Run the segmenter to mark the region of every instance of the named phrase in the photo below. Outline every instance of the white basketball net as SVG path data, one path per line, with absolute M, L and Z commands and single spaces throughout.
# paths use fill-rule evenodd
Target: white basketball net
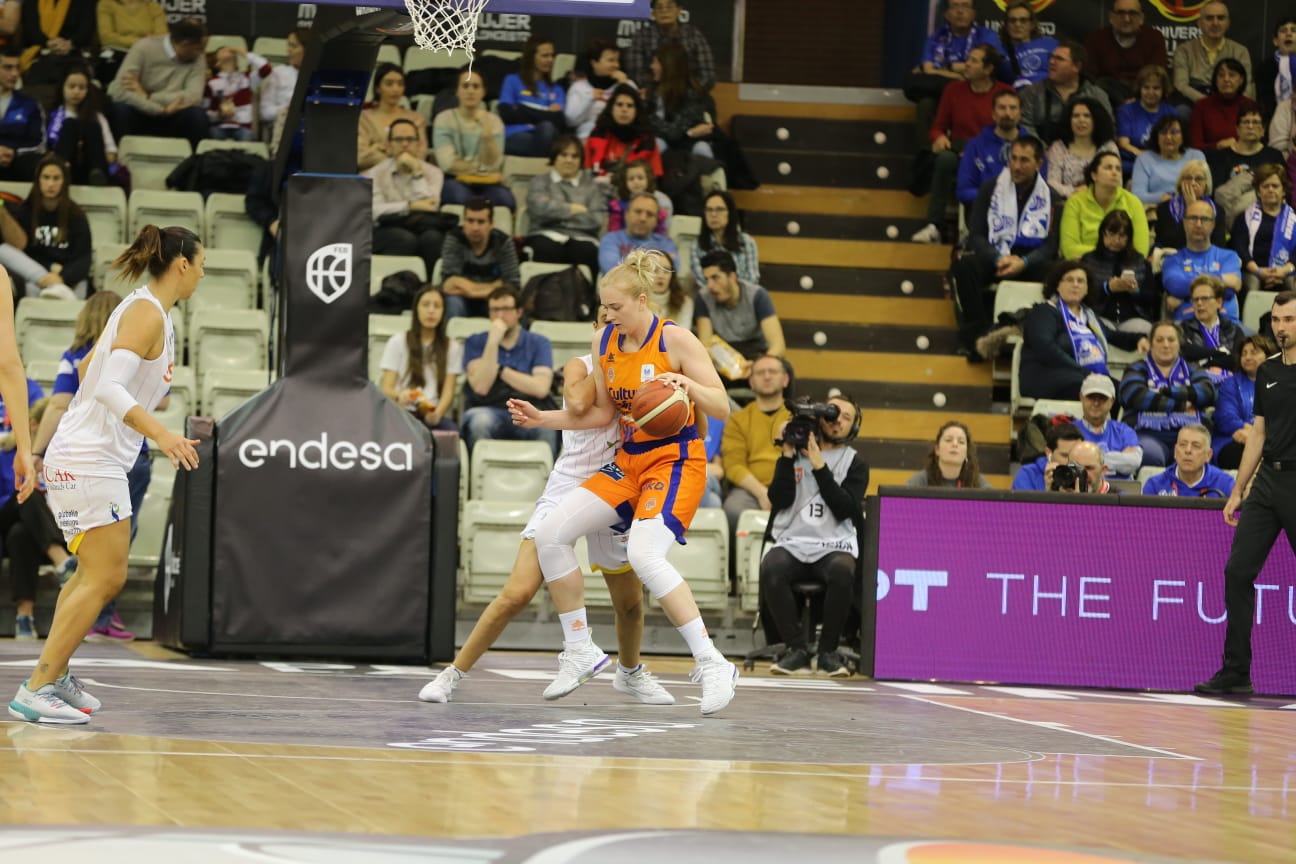
M 472 58 L 479 14 L 489 0 L 405 0 L 405 5 L 413 23 L 415 43 L 422 49 L 444 51 L 448 54 L 459 48 L 464 51 Z

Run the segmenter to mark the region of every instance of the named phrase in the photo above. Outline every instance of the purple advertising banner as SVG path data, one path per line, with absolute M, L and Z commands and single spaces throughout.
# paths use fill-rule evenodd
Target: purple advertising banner
M 940 680 L 1185 691 L 1219 669 L 1224 634 L 1223 571 L 1233 534 L 1216 509 L 1140 506 L 1104 506 L 1018 501 L 883 496 L 878 500 L 875 677 L 882 679 Z M 1258 693 L 1296 695 L 1296 559 L 1282 534 L 1257 582 L 1256 624 L 1253 634 L 1253 680 Z

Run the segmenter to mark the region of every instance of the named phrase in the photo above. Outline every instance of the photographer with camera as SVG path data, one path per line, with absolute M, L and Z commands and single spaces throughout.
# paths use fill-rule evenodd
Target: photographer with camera
M 861 503 L 868 487 L 869 469 L 849 444 L 858 435 L 860 409 L 852 400 L 837 395 L 824 404 L 792 404 L 793 417 L 783 426 L 778 443 L 783 447 L 768 491 L 773 510 L 766 537 L 772 543 L 760 566 L 760 601 L 787 649 L 770 670 L 776 674 L 809 674 L 812 655 L 802 628 L 794 584 L 817 581 L 824 585 L 821 633 L 817 647 L 817 670 L 833 677 L 850 675 L 837 650 L 851 607 L 858 570 L 863 519 Z
M 1091 441 L 1085 440 L 1073 445 L 1065 463 L 1052 466 L 1047 487 L 1050 491 L 1077 494 L 1109 494 L 1114 491 L 1105 478 L 1106 467 L 1101 446 Z

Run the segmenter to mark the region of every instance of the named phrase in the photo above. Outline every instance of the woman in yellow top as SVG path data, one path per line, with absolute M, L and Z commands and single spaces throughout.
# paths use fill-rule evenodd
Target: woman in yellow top
M 1102 152 L 1092 160 L 1085 172 L 1089 184 L 1069 198 L 1063 210 L 1060 231 L 1060 256 L 1066 260 L 1077 259 L 1097 248 L 1099 240 L 1099 227 L 1104 217 L 1113 210 L 1120 209 L 1129 214 L 1133 227 L 1132 247 L 1145 257 L 1149 251 L 1149 229 L 1143 205 L 1134 194 L 1123 188 L 1122 163 L 1117 153 Z

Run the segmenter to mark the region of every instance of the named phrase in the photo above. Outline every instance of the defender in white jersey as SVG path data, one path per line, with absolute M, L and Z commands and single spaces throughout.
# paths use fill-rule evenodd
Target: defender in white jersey
M 198 463 L 195 442 L 167 429 L 150 413 L 167 393 L 174 368 L 174 333 L 168 312 L 178 301 L 192 296 L 203 273 L 205 255 L 199 238 L 186 228 L 145 225 L 133 244 L 113 263 L 132 282 L 147 272 L 150 280 L 117 306 L 87 359 L 81 385 L 45 454 L 43 472 L 49 503 L 79 564 L 75 575 L 63 586 L 51 628 L 34 672 L 20 687 L 8 710 L 13 717 L 34 722 L 70 724 L 85 723 L 100 704 L 68 670 L 68 661 L 104 605 L 119 593 L 127 577 L 131 510 L 126 475 L 137 458 L 144 436 L 152 439 L 177 468 L 193 469 Z
M 509 622 L 530 603 L 543 582 L 534 540 L 536 527 L 561 499 L 615 457 L 620 437 L 618 420 L 600 429 L 564 431 L 562 451 L 530 519 L 521 533 L 521 542 L 509 580 L 483 613 L 453 662 L 419 692 L 419 699 L 430 702 L 450 702 L 455 687 L 503 631 Z M 647 704 L 674 704 L 674 697 L 662 687 L 638 659 L 643 630 L 642 588 L 626 557 L 626 526 L 613 526 L 586 536 L 591 567 L 603 573 L 615 608 L 619 655 L 613 686 Z M 564 369 L 564 402 L 569 409 L 579 413 L 593 404 L 592 356 L 588 355 L 568 361 Z

